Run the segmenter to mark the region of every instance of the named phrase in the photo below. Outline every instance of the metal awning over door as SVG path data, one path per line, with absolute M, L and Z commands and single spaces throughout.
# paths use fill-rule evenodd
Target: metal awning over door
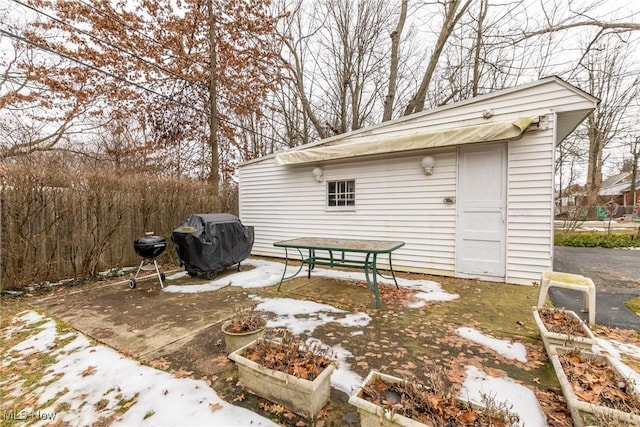
M 276 155 L 276 163 L 280 165 L 288 165 L 320 162 L 329 160 L 353 158 L 368 155 L 384 154 L 422 149 L 434 148 L 482 142 L 501 141 L 520 137 L 536 118 L 530 117 L 525 117 L 514 120 L 488 123 L 479 125 L 459 127 L 435 131 L 418 132 L 413 134 L 396 137 L 382 137 L 377 135 L 363 141 L 338 143 L 328 146 L 319 146 L 283 152 Z

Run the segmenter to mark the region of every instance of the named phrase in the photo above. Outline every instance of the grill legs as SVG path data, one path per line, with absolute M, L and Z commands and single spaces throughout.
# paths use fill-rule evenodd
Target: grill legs
M 133 289 L 135 288 L 137 284 L 136 280 L 143 266 L 147 260 L 143 259 L 140 264 L 137 270 L 134 278 L 129 280 L 129 286 L 132 290 Z M 162 289 L 163 287 L 164 289 L 163 283 L 165 279 L 165 274 L 160 272 L 159 269 L 156 259 L 153 259 L 153 264 L 159 280 Z

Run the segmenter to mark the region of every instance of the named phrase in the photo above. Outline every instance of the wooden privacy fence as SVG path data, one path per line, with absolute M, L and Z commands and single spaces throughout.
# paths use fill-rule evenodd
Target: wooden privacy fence
M 191 213 L 227 212 L 237 215 L 237 191 L 234 187 L 223 191 L 216 198 L 208 184 L 182 179 L 171 179 L 143 176 L 116 176 L 113 171 L 96 171 L 73 176 L 56 184 L 36 173 L 25 172 L 4 178 L 0 188 L 0 289 L 20 288 L 30 284 L 57 281 L 63 278 L 83 279 L 110 268 L 137 265 L 140 260 L 133 249 L 133 240 L 148 231 L 167 237 L 168 247 L 160 261 L 175 261 L 175 253 L 170 242 L 170 233 Z

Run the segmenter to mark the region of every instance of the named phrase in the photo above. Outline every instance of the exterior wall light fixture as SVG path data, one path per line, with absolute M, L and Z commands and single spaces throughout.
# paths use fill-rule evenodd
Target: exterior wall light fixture
M 421 165 L 424 170 L 425 175 L 432 175 L 435 163 L 434 157 L 430 156 L 425 156 L 421 161 Z
M 323 178 L 323 170 L 319 167 L 314 167 L 312 171 L 312 174 L 317 182 L 322 182 Z

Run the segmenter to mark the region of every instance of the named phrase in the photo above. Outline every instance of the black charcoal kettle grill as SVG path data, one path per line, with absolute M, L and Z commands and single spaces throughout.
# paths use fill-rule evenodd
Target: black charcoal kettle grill
M 147 232 L 144 236 L 137 238 L 134 242 L 134 250 L 139 256 L 143 258 L 137 270 L 135 277 L 129 280 L 129 288 L 134 289 L 137 284 L 136 280 L 145 263 L 150 264 L 152 263 L 158 276 L 162 289 L 165 278 L 165 274 L 160 272 L 157 263 L 156 258 L 162 254 L 166 248 L 166 239 L 160 236 L 156 236 L 153 232 Z

